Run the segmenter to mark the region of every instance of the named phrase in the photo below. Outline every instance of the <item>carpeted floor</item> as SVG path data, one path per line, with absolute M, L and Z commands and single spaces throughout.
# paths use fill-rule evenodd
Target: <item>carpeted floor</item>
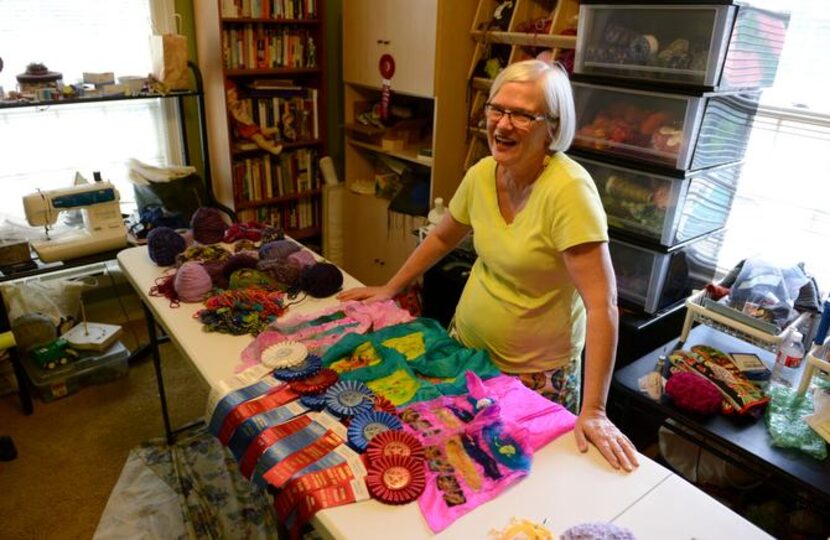
M 16 393 L 0 397 L 0 434 L 12 435 L 18 453 L 17 460 L 0 464 L 0 538 L 91 538 L 112 490 L 118 479 L 130 451 L 143 442 L 164 435 L 152 360 L 148 357 L 130 365 L 128 376 L 113 382 L 85 388 L 73 395 L 46 404 L 36 399 L 34 415 L 23 416 Z M 163 368 L 171 418 L 174 426 L 186 424 L 202 416 L 208 393 L 208 387 L 190 364 L 180 356 L 172 344 L 162 346 Z M 131 325 L 137 332 L 126 331 L 123 342 L 130 348 L 135 348 L 135 339 L 146 340 L 142 322 L 134 319 Z

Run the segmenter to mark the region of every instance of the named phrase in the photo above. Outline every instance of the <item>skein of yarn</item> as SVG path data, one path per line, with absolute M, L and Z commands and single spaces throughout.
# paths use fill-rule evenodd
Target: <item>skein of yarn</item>
M 288 261 L 296 263 L 300 268 L 304 268 L 318 263 L 314 256 L 310 251 L 304 250 L 300 250 L 288 256 Z
M 284 240 L 284 232 L 281 227 L 267 226 L 263 228 L 261 235 L 261 242 L 263 245 L 277 240 Z
M 289 240 L 276 240 L 271 242 L 263 244 L 260 248 L 259 253 L 261 260 L 284 259 L 301 249 L 299 245 Z
M 270 276 L 277 282 L 282 285 L 288 290 L 298 285 L 300 281 L 301 267 L 289 259 L 284 260 L 277 259 L 265 260 L 260 260 L 257 266 L 258 269 Z
M 178 270 L 174 279 L 174 288 L 181 301 L 188 302 L 201 302 L 208 293 L 212 290 L 213 286 L 211 278 L 206 269 L 199 263 L 191 261 L 183 264 Z
M 231 275 L 237 270 L 245 268 L 253 269 L 257 267 L 258 259 L 250 254 L 244 253 L 238 253 L 231 256 L 225 263 L 223 271 L 225 277 L 229 279 Z
M 200 207 L 193 215 L 191 219 L 191 226 L 194 240 L 202 244 L 210 244 L 219 243 L 223 241 L 225 230 L 229 227 L 222 218 L 221 212 L 215 208 L 205 207 Z
M 322 298 L 330 296 L 338 291 L 342 288 L 343 281 L 343 277 L 342 273 L 338 267 L 329 263 L 319 263 L 303 269 L 300 280 L 300 285 L 303 291 L 315 298 Z
M 172 229 L 164 226 L 154 228 L 150 231 L 147 237 L 148 254 L 151 260 L 156 264 L 160 266 L 172 266 L 176 261 L 176 256 L 186 250 L 186 240 L 182 236 Z
M 222 261 L 206 261 L 200 263 L 210 276 L 214 287 L 220 289 L 227 289 L 229 284 L 228 278 L 224 272 L 226 262 Z

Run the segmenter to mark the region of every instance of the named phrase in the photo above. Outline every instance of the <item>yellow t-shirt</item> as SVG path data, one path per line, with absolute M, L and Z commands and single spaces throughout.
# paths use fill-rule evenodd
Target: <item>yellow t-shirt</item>
M 457 307 L 454 321 L 460 339 L 468 347 L 487 349 L 500 370 L 510 373 L 526 373 L 560 368 L 581 354 L 585 333 L 585 308 L 565 268 L 562 251 L 586 242 L 607 241 L 607 221 L 596 187 L 585 169 L 560 152 L 553 156 L 533 186 L 524 207 L 508 225 L 499 211 L 496 186 L 496 161 L 491 157 L 485 158 L 469 169 L 449 205 L 449 211 L 456 220 L 472 227 L 475 250 L 478 256 Z

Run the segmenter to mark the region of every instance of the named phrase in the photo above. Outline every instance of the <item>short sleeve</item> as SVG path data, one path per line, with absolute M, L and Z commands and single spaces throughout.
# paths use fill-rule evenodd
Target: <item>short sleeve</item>
M 470 210 L 472 193 L 472 188 L 474 181 L 474 171 L 477 167 L 471 167 L 467 172 L 452 198 L 449 204 L 449 210 L 451 215 L 456 221 L 465 225 L 471 225 Z
M 593 242 L 608 242 L 607 223 L 607 218 L 595 186 L 589 178 L 575 177 L 561 192 L 557 202 L 557 210 L 554 214 L 551 233 L 555 247 L 560 252 L 577 245 Z

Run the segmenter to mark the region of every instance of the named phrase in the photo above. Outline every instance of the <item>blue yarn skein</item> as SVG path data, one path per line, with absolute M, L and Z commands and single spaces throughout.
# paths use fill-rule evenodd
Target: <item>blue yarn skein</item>
M 301 249 L 299 245 L 289 240 L 276 240 L 262 245 L 259 250 L 260 260 L 282 260 Z
M 151 260 L 156 264 L 160 266 L 170 266 L 174 264 L 178 254 L 183 252 L 186 248 L 186 241 L 182 236 L 172 229 L 168 227 L 161 226 L 155 228 L 150 231 L 147 237 L 148 253 Z

